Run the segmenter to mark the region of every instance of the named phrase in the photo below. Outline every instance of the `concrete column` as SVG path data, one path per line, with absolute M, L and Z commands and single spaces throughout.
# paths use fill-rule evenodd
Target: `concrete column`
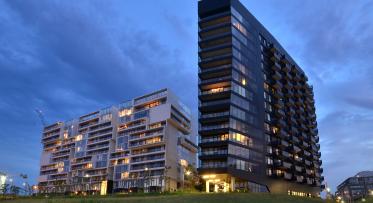
M 209 193 L 210 189 L 209 191 L 209 187 L 210 183 L 209 180 L 206 180 L 206 193 Z
M 224 181 L 224 192 L 228 192 L 228 190 L 229 184 Z
M 230 188 L 232 192 L 235 191 L 235 178 L 233 177 L 231 177 L 231 188 Z

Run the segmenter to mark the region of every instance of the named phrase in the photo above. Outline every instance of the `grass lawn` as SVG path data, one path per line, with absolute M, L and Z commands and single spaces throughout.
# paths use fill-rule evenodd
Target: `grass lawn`
M 260 194 L 246 193 L 231 193 L 229 194 L 181 194 L 159 195 L 138 196 L 120 197 L 116 196 L 108 197 L 96 197 L 80 198 L 76 197 L 72 198 L 51 198 L 47 199 L 35 198 L 20 199 L 4 201 L 1 201 L 1 203 L 71 203 L 121 203 L 119 202 L 128 203 L 242 203 L 246 202 L 255 203 L 323 203 L 327 202 L 320 199 L 293 197 L 285 195 Z

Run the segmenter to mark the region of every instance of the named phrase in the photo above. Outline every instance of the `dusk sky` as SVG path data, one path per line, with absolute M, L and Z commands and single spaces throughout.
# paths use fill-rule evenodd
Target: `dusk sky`
M 31 183 L 36 183 L 39 170 L 39 159 L 41 152 L 41 137 L 42 125 L 34 109 L 42 110 L 48 123 L 66 120 L 166 87 L 171 88 L 192 110 L 197 118 L 197 74 L 198 70 L 197 41 L 198 21 L 196 0 L 144 0 L 56 1 L 36 0 L 32 1 L 0 0 L 0 170 L 17 177 L 19 173 L 29 174 Z M 324 173 L 325 178 L 332 190 L 344 179 L 363 170 L 373 170 L 373 5 L 373 1 L 356 0 L 310 0 L 306 1 L 292 0 L 283 1 L 273 0 L 240 0 L 274 36 L 304 70 L 314 88 Z

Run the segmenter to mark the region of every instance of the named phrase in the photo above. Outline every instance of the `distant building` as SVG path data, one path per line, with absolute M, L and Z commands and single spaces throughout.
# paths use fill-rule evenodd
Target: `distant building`
M 348 178 L 339 185 L 338 185 L 336 194 L 337 198 L 338 196 L 342 198 L 345 202 L 353 201 L 372 195 L 373 197 L 373 171 L 364 171 L 357 173 L 355 176 Z
M 181 186 L 184 178 L 185 168 L 189 165 L 195 166 L 197 147 L 191 139 L 191 116 L 189 111 L 167 88 L 153 93 L 139 97 L 129 101 L 94 112 L 66 122 L 59 122 L 44 128 L 42 135 L 43 148 L 38 183 L 40 193 L 67 193 L 72 192 L 103 193 L 114 191 L 153 191 L 176 190 Z
M 2 188 L 2 187 L 6 182 L 7 177 L 6 174 L 0 172 L 0 188 Z M 0 191 L 0 195 L 2 192 L 3 191 Z
M 322 165 L 313 90 L 305 73 L 271 34 L 238 0 L 202 0 L 198 2 L 199 66 L 199 145 L 200 149 L 199 158 L 199 171 L 206 182 L 206 192 L 223 192 L 239 190 L 245 191 L 278 193 L 301 196 L 318 196 L 323 186 Z

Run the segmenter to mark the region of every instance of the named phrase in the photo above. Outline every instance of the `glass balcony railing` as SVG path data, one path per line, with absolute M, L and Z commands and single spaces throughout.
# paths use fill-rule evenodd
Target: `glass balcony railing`
M 203 126 L 199 129 L 202 130 L 212 130 L 225 128 L 229 128 L 229 124 L 227 123 L 223 124 L 217 125 L 206 126 Z
M 216 88 L 205 91 L 201 91 L 200 94 L 201 95 L 207 95 L 216 94 L 218 93 L 230 91 L 232 89 L 229 87 L 223 87 L 225 88 L 221 87 L 223 88 Z
M 216 113 L 204 114 L 199 117 L 201 118 L 212 118 L 216 117 L 227 116 L 229 115 L 229 111 L 225 111 L 227 112 L 220 112 Z

